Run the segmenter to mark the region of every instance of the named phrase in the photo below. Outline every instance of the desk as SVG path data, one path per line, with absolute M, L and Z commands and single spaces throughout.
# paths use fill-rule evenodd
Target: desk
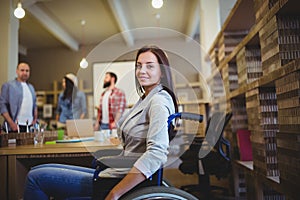
M 28 145 L 18 146 L 0 147 L 0 168 L 2 172 L 0 176 L 0 200 L 8 200 L 20 199 L 22 196 L 23 188 L 26 175 L 30 167 L 43 163 L 51 162 L 56 163 L 79 164 L 83 166 L 91 166 L 91 162 L 93 158 L 92 153 L 98 150 L 103 149 L 120 148 L 119 146 L 111 144 L 109 141 L 105 142 L 85 141 L 87 142 L 69 143 L 49 144 L 45 144 L 41 146 Z

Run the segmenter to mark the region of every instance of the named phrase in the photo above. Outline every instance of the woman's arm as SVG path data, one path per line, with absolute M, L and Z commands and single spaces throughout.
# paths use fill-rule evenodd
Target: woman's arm
M 81 104 L 81 108 L 82 112 L 80 116 L 80 119 L 84 119 L 87 112 L 87 109 L 86 96 L 84 92 L 81 92 L 81 102 L 80 100 Z
M 161 167 L 162 167 L 167 160 L 168 149 L 169 143 L 168 134 L 167 119 L 170 114 L 174 112 L 174 107 L 172 103 L 172 100 L 167 93 L 163 93 L 152 98 L 150 104 L 149 103 L 150 108 L 147 112 L 150 119 L 149 124 L 145 130 L 146 134 L 146 150 L 140 158 L 135 162 L 134 167 L 130 171 L 110 192 L 106 199 L 107 200 L 112 200 L 120 198 L 124 194 L 140 183 L 145 180 Z M 133 127 L 131 130 L 135 130 Z
M 129 191 L 138 184 L 145 180 L 146 178 L 137 168 L 133 167 L 125 177 L 113 188 L 105 199 L 106 200 L 115 200 L 119 199 L 122 195 Z

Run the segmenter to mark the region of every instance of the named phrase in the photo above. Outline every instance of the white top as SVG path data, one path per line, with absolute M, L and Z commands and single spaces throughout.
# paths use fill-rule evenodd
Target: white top
M 101 123 L 109 124 L 109 98 L 111 94 L 112 90 L 107 90 L 103 96 L 102 103 L 102 118 Z
M 26 122 L 28 119 L 28 125 L 32 124 L 33 119 L 33 115 L 32 110 L 33 104 L 32 95 L 27 84 L 25 82 L 21 82 L 22 87 L 23 91 L 23 98 L 19 113 L 18 114 L 17 119 L 19 124 L 22 125 L 27 125 Z

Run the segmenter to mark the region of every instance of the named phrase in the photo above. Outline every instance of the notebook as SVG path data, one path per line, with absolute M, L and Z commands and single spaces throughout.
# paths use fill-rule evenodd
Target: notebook
M 92 119 L 75 119 L 71 120 L 67 120 L 66 123 L 66 136 L 71 139 L 72 138 L 81 138 L 94 137 L 93 123 Z
M 248 130 L 237 130 L 239 151 L 240 153 L 240 160 L 243 161 L 252 161 L 253 159 L 252 150 L 252 146 L 250 138 L 251 136 L 251 132 Z

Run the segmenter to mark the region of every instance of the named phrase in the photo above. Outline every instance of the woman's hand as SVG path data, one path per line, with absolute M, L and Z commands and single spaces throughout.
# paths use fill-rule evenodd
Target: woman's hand
M 146 179 L 146 178 L 137 168 L 133 167 L 132 167 L 128 174 L 112 189 L 105 199 L 106 200 L 116 200 L 118 199 L 127 192 Z
M 121 196 L 116 194 L 115 195 L 114 190 L 110 190 L 112 191 L 106 196 L 105 200 L 118 200 L 120 197 Z

